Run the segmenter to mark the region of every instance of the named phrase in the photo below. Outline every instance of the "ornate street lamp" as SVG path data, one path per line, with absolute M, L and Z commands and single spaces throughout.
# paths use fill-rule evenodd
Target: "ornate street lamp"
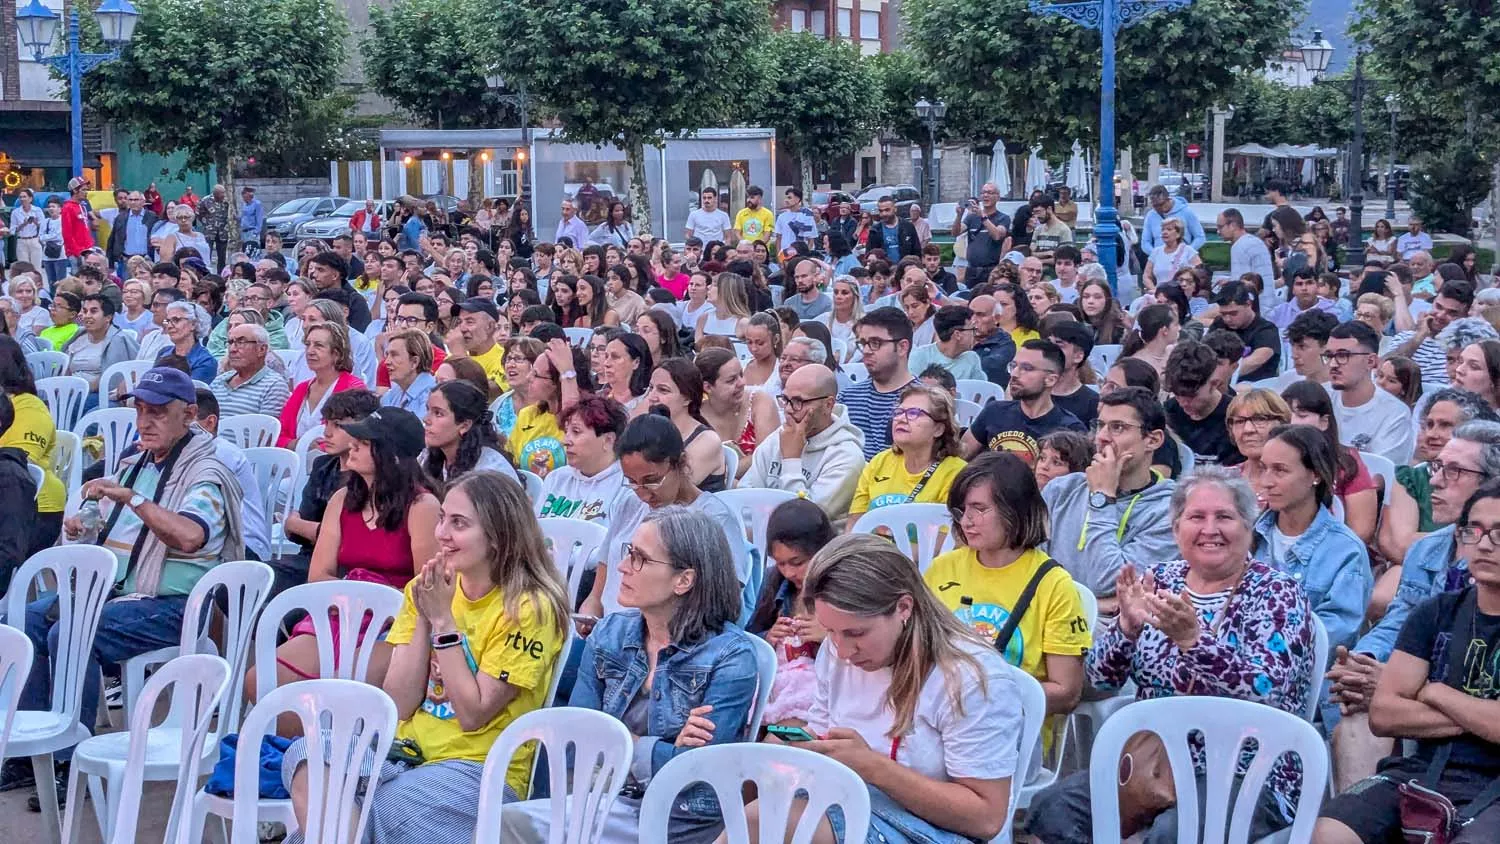
M 947 107 L 944 101 L 940 99 L 930 103 L 924 96 L 914 106 L 915 114 L 928 130 L 929 138 L 927 153 L 927 171 L 928 193 L 927 203 L 929 208 L 939 200 L 939 184 L 936 160 L 936 139 L 938 127 L 945 118 Z

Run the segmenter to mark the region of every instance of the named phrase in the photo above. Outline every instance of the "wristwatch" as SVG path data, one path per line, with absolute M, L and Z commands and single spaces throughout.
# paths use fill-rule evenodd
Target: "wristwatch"
M 1096 509 L 1100 509 L 1115 503 L 1117 499 L 1115 497 L 1107 495 L 1101 491 L 1091 492 L 1088 499 L 1090 507 Z
M 143 494 L 136 492 L 128 501 L 128 505 L 132 510 L 136 509 L 148 500 Z
M 448 633 L 433 634 L 431 637 L 431 646 L 435 649 L 443 649 L 456 646 L 462 643 L 466 638 L 464 633 L 460 631 L 446 632 Z
M 570 369 L 561 373 L 560 376 L 562 380 L 576 380 L 577 374 L 575 370 Z

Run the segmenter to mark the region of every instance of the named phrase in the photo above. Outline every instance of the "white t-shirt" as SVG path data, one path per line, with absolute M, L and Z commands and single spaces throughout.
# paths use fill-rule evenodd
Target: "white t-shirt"
M 1080 294 L 1078 285 L 1075 279 L 1075 284 L 1071 286 L 1065 286 L 1059 281 L 1054 281 L 1053 283 L 1059 294 L 1060 298 L 1063 303 L 1070 304 L 1076 303 Z
M 729 216 L 720 208 L 710 212 L 697 208 L 688 215 L 686 226 L 692 232 L 693 236 L 700 238 L 705 245 L 713 241 L 726 242 L 726 232 L 730 229 L 732 224 Z
M 1410 411 L 1402 401 L 1384 390 L 1376 386 L 1373 399 L 1355 408 L 1346 408 L 1343 403 L 1343 392 L 1331 391 L 1335 417 L 1338 423 L 1341 442 L 1358 450 L 1385 456 L 1398 466 L 1408 464 L 1414 449 L 1414 437 Z
M 623 609 L 618 600 L 620 583 L 619 564 L 623 555 L 623 546 L 631 541 L 633 534 L 650 510 L 635 493 L 628 490 L 618 498 L 616 510 L 611 515 L 607 536 L 600 553 L 606 566 L 607 579 L 601 596 L 605 613 L 616 612 Z M 739 518 L 713 494 L 703 492 L 689 507 L 704 513 L 720 525 L 727 539 L 737 580 L 741 584 L 749 583 L 750 563 L 746 548 L 745 532 Z
M 986 677 L 983 687 L 971 676 L 963 676 L 957 709 L 941 668 L 932 670 L 919 693 L 911 732 L 900 738 L 895 758 L 898 763 L 936 781 L 966 778 L 991 780 L 1015 776 L 1023 721 L 1020 693 L 1004 661 L 994 649 L 963 641 L 959 646 L 977 659 Z M 817 688 L 808 719 L 808 731 L 820 736 L 833 727 L 853 728 L 876 752 L 889 753 L 894 741 L 887 735 L 895 717 L 884 698 L 892 680 L 889 667 L 867 672 L 840 658 L 832 637 L 825 641 L 816 659 Z M 961 675 L 970 671 L 960 664 Z
M 611 514 L 618 509 L 616 501 L 624 493 L 635 499 L 634 494 L 624 489 L 624 475 L 617 461 L 592 477 L 585 476 L 573 466 L 565 465 L 550 472 L 543 481 L 543 488 L 535 506 L 538 518 L 574 518 L 594 523 L 608 529 Z
M 97 382 L 102 373 L 102 357 L 107 341 L 93 342 L 80 331 L 79 339 L 68 347 L 71 374 L 86 378 L 92 382 Z

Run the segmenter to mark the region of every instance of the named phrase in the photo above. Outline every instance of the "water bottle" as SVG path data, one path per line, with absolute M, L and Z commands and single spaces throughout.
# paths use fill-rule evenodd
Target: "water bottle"
M 96 544 L 98 539 L 101 525 L 101 513 L 98 501 L 92 499 L 85 502 L 77 515 L 82 525 L 82 531 L 75 541 L 79 544 Z
M 973 607 L 974 599 L 970 596 L 961 596 L 960 602 L 960 606 L 955 614 L 959 621 L 967 626 L 973 627 L 974 611 Z

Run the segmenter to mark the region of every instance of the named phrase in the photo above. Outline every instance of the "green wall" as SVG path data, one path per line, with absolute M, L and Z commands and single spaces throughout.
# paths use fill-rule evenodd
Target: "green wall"
M 178 175 L 185 165 L 186 157 L 180 153 L 167 156 L 141 151 L 130 133 L 116 131 L 116 145 L 118 166 L 116 181 L 122 187 L 143 190 L 153 181 L 165 200 L 174 200 L 181 195 L 189 184 L 199 196 L 207 196 L 216 180 L 213 169 L 206 171 L 191 171 Z

